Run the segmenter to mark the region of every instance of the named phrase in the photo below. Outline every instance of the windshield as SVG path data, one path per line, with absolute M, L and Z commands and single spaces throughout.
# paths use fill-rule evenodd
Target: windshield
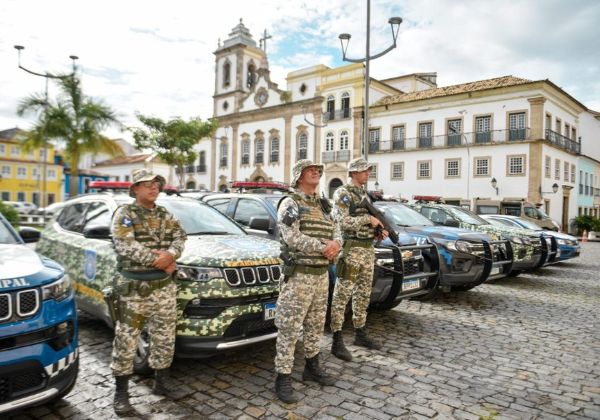
M 276 211 L 277 209 L 278 203 L 285 197 L 283 194 L 282 196 L 272 197 L 274 196 L 266 197 L 265 196 L 265 201 L 269 203 Z
M 544 210 L 540 208 L 536 208 L 536 210 L 539 216 L 539 218 L 544 219 L 550 218 L 544 211 Z
M 542 230 L 541 227 L 534 223 L 525 219 L 519 218 L 515 220 L 517 224 L 526 229 L 537 230 Z
M 231 234 L 240 235 L 247 234 L 243 230 L 228 218 L 210 206 L 191 199 L 183 199 L 179 200 L 175 199 L 161 200 L 159 199 L 156 203 L 163 206 L 177 218 L 188 235 L 217 234 Z
M 458 207 L 448 207 L 449 210 L 452 214 L 455 217 L 461 222 L 470 224 L 475 225 L 484 225 L 489 224 L 489 222 L 468 210 Z
M 3 220 L 0 219 L 0 244 L 20 244 L 20 243 L 13 233 L 11 228 L 8 227 Z
M 395 224 L 401 226 L 433 226 L 434 224 L 424 216 L 417 212 L 405 206 L 396 204 L 393 205 L 384 204 L 376 206 L 383 211 L 388 219 Z

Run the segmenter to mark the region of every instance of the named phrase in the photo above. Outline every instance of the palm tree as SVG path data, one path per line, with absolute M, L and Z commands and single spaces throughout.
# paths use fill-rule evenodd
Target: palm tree
M 36 113 L 38 117 L 24 139 L 24 148 L 43 147 L 46 138 L 58 142 L 64 143 L 66 160 L 70 166 L 71 176 L 70 193 L 71 198 L 77 194 L 78 165 L 83 154 L 87 152 L 96 153 L 104 153 L 114 157 L 123 154 L 121 147 L 114 141 L 102 135 L 101 131 L 111 125 L 120 125 L 115 112 L 110 107 L 82 94 L 81 81 L 76 75 L 58 77 L 57 82 L 60 89 L 60 93 L 54 104 L 48 101 L 44 94 L 33 94 L 21 100 L 17 109 L 17 115 L 22 116 L 28 113 Z

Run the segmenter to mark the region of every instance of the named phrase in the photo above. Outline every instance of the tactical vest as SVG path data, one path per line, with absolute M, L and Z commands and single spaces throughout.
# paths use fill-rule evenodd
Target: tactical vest
M 359 189 L 352 185 L 346 185 L 345 187 L 351 198 L 349 209 L 349 214 L 352 218 L 369 214 L 367 209 L 363 207 L 358 207 L 363 196 L 366 194 L 363 190 Z M 342 232 L 343 239 L 373 240 L 375 236 L 375 231 L 369 223 L 365 225 L 362 225 L 360 229 L 356 231 L 352 230 L 346 230 Z
M 292 194 L 290 197 L 295 201 L 298 207 L 300 231 L 307 236 L 321 240 L 332 240 L 334 235 L 334 223 L 325 215 L 318 198 L 310 200 L 299 194 Z M 317 254 L 307 254 L 294 250 L 289 250 L 287 244 L 282 241 L 282 252 L 288 252 L 295 265 L 302 265 L 312 267 L 322 267 L 326 266 L 330 263 L 321 253 Z
M 167 229 L 166 222 L 168 211 L 163 207 L 157 205 L 152 212 L 148 211 L 141 207 L 135 204 L 124 205 L 129 211 L 129 215 L 132 221 L 132 226 L 134 230 L 135 240 L 143 245 L 147 248 L 159 250 L 165 250 L 169 248 L 173 240 L 173 229 Z M 117 254 L 117 268 L 119 272 L 126 271 L 144 272 L 145 271 L 156 271 L 155 268 L 146 266 L 121 255 Z M 158 229 L 151 229 L 149 223 L 150 217 L 158 219 L 159 225 Z

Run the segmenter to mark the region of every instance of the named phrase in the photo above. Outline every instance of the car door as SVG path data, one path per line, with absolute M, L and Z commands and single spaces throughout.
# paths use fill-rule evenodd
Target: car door
M 242 225 L 249 234 L 266 238 L 270 238 L 272 233 L 268 231 L 253 229 L 249 229 L 250 222 L 252 218 L 265 219 L 269 221 L 271 226 L 273 226 L 272 217 L 262 201 L 256 199 L 240 197 L 238 198 L 232 218 L 241 225 Z

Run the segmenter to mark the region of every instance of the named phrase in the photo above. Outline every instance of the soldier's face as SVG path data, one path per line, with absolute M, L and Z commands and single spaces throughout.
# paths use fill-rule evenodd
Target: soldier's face
M 137 200 L 141 202 L 146 201 L 154 202 L 157 198 L 160 191 L 160 183 L 156 181 L 145 181 L 139 183 L 134 186 L 134 190 Z
M 298 183 L 302 185 L 313 187 L 318 185 L 320 181 L 321 175 L 322 174 L 318 167 L 309 167 L 304 169 Z
M 352 175 L 353 179 L 359 184 L 364 186 L 367 182 L 371 171 L 369 168 L 368 170 L 357 172 L 353 172 Z

